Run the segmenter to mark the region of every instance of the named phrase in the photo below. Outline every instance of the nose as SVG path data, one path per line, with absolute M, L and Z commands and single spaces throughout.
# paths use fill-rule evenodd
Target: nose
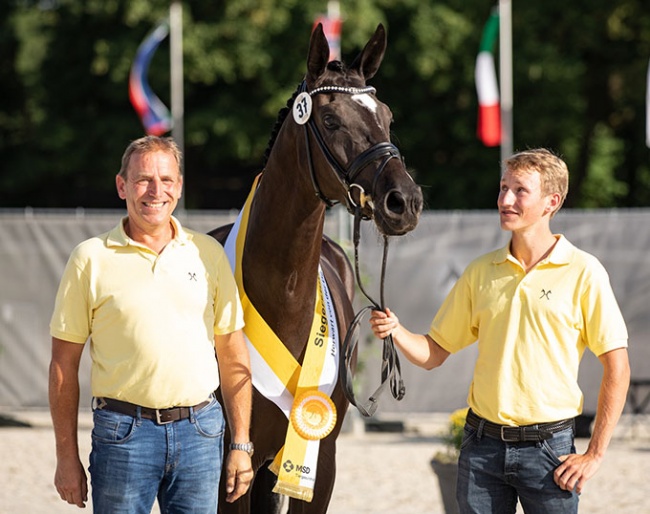
M 419 216 L 423 207 L 423 200 L 421 189 L 415 183 L 411 182 L 405 187 L 400 186 L 389 189 L 380 201 L 376 210 L 374 219 L 381 232 L 388 235 L 402 235 L 414 229 L 418 222 Z
M 412 215 L 418 215 L 422 208 L 422 196 L 417 194 L 412 194 L 407 198 L 400 189 L 390 189 L 384 197 L 384 210 L 387 214 L 399 217 L 403 216 L 406 213 Z
M 157 196 L 160 191 L 161 191 L 162 187 L 162 182 L 158 177 L 154 177 L 149 181 L 148 186 L 148 192 L 153 196 Z
M 513 194 L 510 190 L 500 190 L 497 201 L 498 206 L 499 205 L 510 205 L 512 204 Z

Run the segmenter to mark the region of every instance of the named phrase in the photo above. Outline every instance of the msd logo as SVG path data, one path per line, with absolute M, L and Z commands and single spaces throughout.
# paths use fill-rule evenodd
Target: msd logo
M 301 465 L 294 465 L 291 460 L 288 460 L 283 463 L 283 467 L 286 472 L 290 472 L 295 469 L 298 472 L 307 475 L 311 473 L 311 471 L 310 467 Z

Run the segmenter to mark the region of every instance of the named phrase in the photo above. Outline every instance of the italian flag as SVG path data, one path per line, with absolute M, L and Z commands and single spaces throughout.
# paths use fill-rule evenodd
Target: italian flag
M 475 77 L 479 107 L 477 129 L 477 136 L 485 146 L 498 146 L 501 142 L 501 126 L 499 96 L 499 90 L 492 50 L 497 39 L 499 28 L 499 20 L 498 11 L 494 8 L 484 28 L 476 62 Z

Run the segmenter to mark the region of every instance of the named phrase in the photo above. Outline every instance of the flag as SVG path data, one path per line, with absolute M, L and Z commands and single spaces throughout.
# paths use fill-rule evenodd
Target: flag
M 160 99 L 154 94 L 148 83 L 147 74 L 151 60 L 159 45 L 169 33 L 169 25 L 168 20 L 163 20 L 154 30 L 150 32 L 138 48 L 130 71 L 129 82 L 129 98 L 135 110 L 139 116 L 147 134 L 152 135 L 161 135 L 171 130 L 172 122 L 170 112 Z
M 647 81 L 646 102 L 646 143 L 649 148 L 650 146 L 650 61 L 649 63 L 647 75 Z
M 475 77 L 479 107 L 477 129 L 477 136 L 485 146 L 498 146 L 501 142 L 501 128 L 499 92 L 494 61 L 493 50 L 499 32 L 499 20 L 498 11 L 494 9 L 484 27 L 478 55 L 476 60 Z
M 325 37 L 326 37 L 330 50 L 329 60 L 341 60 L 341 53 L 340 44 L 342 21 L 338 13 L 336 9 L 334 12 L 329 12 L 328 15 L 321 15 L 316 18 L 314 24 L 314 28 L 320 23 L 322 24 Z

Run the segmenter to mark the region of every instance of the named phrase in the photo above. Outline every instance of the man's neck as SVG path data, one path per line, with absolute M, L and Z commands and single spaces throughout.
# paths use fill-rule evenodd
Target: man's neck
M 548 228 L 541 233 L 532 232 L 520 233 L 513 233 L 510 245 L 510 250 L 512 254 L 522 266 L 527 273 L 549 255 L 558 240 Z
M 145 230 L 132 223 L 128 217 L 124 224 L 124 229 L 127 235 L 133 240 L 160 255 L 167 245 L 174 237 L 175 233 L 175 229 L 171 219 L 168 224 L 157 228 L 153 230 Z

